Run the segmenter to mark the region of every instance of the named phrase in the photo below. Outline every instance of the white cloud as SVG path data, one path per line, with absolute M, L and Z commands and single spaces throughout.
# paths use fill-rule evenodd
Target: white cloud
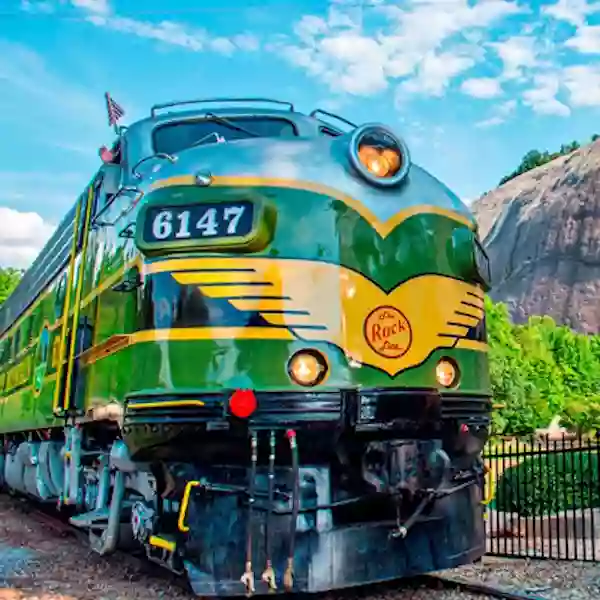
M 572 37 L 565 42 L 565 45 L 583 54 L 600 54 L 600 26 L 590 26 L 586 25 L 579 28 L 575 36 Z
M 554 4 L 543 6 L 541 10 L 543 14 L 547 14 L 557 20 L 566 22 L 578 27 L 584 25 L 587 16 L 592 14 L 600 10 L 600 5 L 597 3 L 588 3 L 587 0 L 560 0 Z
M 502 94 L 502 88 L 498 79 L 490 78 L 472 78 L 464 81 L 461 86 L 461 90 L 466 94 L 481 99 L 490 99 Z
M 28 268 L 38 254 L 54 230 L 56 226 L 44 220 L 39 214 L 33 212 L 23 212 L 6 207 L 0 205 L 0 267 Z
M 517 101 L 514 99 L 510 99 L 494 107 L 494 114 L 489 118 L 478 122 L 474 125 L 479 128 L 487 128 L 496 126 L 506 121 L 506 119 L 517 109 Z
M 534 87 L 527 90 L 523 93 L 524 103 L 532 108 L 536 113 L 549 115 L 568 116 L 571 112 L 569 107 L 565 104 L 559 101 L 556 97 L 560 89 L 560 80 L 558 75 L 549 73 L 535 75 L 533 81 Z
M 168 44 L 182 47 L 194 51 L 199 51 L 203 49 L 206 39 L 203 32 L 200 31 L 188 30 L 178 23 L 167 21 L 163 21 L 156 24 L 137 20 L 126 17 L 110 16 L 102 16 L 94 14 L 87 17 L 87 21 L 99 27 L 105 27 L 122 33 L 131 34 L 141 37 L 163 42 Z
M 580 65 L 565 68 L 563 72 L 564 84 L 569 92 L 569 99 L 571 106 L 578 107 L 583 107 L 600 106 L 600 67 L 597 65 L 592 65 L 586 66 Z
M 503 69 L 502 78 L 508 80 L 521 78 L 524 74 L 524 68 L 531 68 L 535 67 L 539 64 L 538 53 L 536 46 L 537 41 L 534 37 L 526 36 L 514 36 L 500 42 L 490 42 L 488 45 L 496 51 L 503 64 Z
M 401 8 L 382 2 L 370 12 L 386 20 L 384 27 L 365 29 L 365 12 L 358 17 L 338 3 L 335 14 L 331 9 L 326 18 L 307 14 L 294 27 L 294 37 L 277 42 L 270 47 L 293 64 L 302 68 L 311 76 L 320 80 L 334 90 L 340 90 L 359 95 L 371 95 L 386 89 L 391 81 L 402 83 L 403 92 L 415 92 L 440 96 L 454 78 L 486 59 L 480 43 L 487 29 L 505 18 L 523 11 L 513 0 L 483 0 L 474 4 L 468 0 L 413 0 Z
M 258 50 L 260 46 L 258 38 L 254 35 L 249 33 L 244 33 L 233 36 L 232 40 L 234 45 L 238 47 L 240 50 L 253 52 Z
M 111 11 L 108 0 L 71 0 L 72 5 L 77 8 L 81 8 L 89 11 L 96 14 L 105 15 L 109 14 Z
M 177 46 L 195 52 L 210 50 L 225 55 L 232 55 L 236 50 L 249 51 L 256 51 L 259 47 L 259 42 L 257 37 L 250 33 L 241 33 L 231 38 L 219 37 L 211 37 L 208 32 L 203 29 L 168 20 L 164 20 L 156 23 L 113 14 L 107 0 L 70 0 L 74 6 L 84 11 L 86 21 L 96 26 L 143 38 L 155 40 L 168 45 Z
M 473 57 L 456 54 L 449 52 L 437 54 L 432 52 L 423 58 L 418 67 L 416 77 L 408 80 L 402 84 L 402 89 L 412 92 L 423 93 L 432 96 L 439 96 L 443 95 L 451 80 L 457 75 L 471 68 L 476 62 Z

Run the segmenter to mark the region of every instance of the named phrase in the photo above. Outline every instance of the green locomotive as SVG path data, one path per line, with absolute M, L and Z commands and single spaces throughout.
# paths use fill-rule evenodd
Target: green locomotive
M 144 551 L 150 559 L 187 576 L 196 594 L 226 596 L 256 592 L 329 590 L 452 567 L 476 560 L 484 553 L 481 452 L 488 435 L 491 409 L 483 294 L 489 287 L 489 266 L 469 210 L 439 181 L 411 162 L 405 142 L 382 124 L 357 125 L 322 110 L 302 115 L 290 103 L 261 99 L 213 99 L 154 106 L 149 117 L 118 130 L 113 148 L 102 150 L 102 165 L 0 311 L 0 485 L 72 511 L 71 523 L 88 530 L 92 548 L 104 555 L 119 547 Z

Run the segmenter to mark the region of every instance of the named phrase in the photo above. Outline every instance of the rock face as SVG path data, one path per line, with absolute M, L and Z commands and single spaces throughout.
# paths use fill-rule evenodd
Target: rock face
M 559 323 L 585 333 L 600 333 L 600 139 L 593 143 L 516 178 L 475 201 L 471 206 L 479 223 L 480 234 L 490 258 L 493 281 L 493 289 L 490 296 L 507 304 L 515 322 L 522 322 L 532 315 L 549 315 Z

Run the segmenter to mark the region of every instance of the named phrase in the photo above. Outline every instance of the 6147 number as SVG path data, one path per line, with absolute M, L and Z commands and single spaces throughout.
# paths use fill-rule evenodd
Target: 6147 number
M 144 231 L 146 241 L 154 242 L 163 241 L 177 241 L 189 239 L 223 238 L 244 236 L 251 232 L 253 217 L 253 205 L 245 202 L 237 203 L 223 203 L 208 205 L 183 206 L 176 208 L 153 208 L 147 213 Z

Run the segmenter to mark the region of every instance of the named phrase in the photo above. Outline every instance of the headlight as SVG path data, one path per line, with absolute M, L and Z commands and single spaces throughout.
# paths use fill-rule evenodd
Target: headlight
M 382 125 L 376 124 L 367 124 L 358 128 L 351 137 L 349 150 L 351 163 L 361 176 L 371 183 L 380 186 L 388 187 L 396 185 L 404 179 L 410 167 L 410 157 L 408 149 L 402 140 Z
M 443 358 L 436 364 L 436 378 L 439 384 L 447 388 L 455 387 L 457 385 L 459 377 L 458 368 L 454 362 L 447 358 Z
M 311 387 L 323 382 L 328 372 L 328 366 L 325 357 L 320 353 L 315 350 L 310 349 L 306 350 L 302 350 L 293 355 L 289 361 L 288 366 L 288 374 L 293 381 L 298 384 L 307 387 Z
M 491 274 L 489 260 L 479 241 L 475 238 L 474 245 L 474 260 L 477 273 L 482 282 L 487 289 L 491 289 Z

